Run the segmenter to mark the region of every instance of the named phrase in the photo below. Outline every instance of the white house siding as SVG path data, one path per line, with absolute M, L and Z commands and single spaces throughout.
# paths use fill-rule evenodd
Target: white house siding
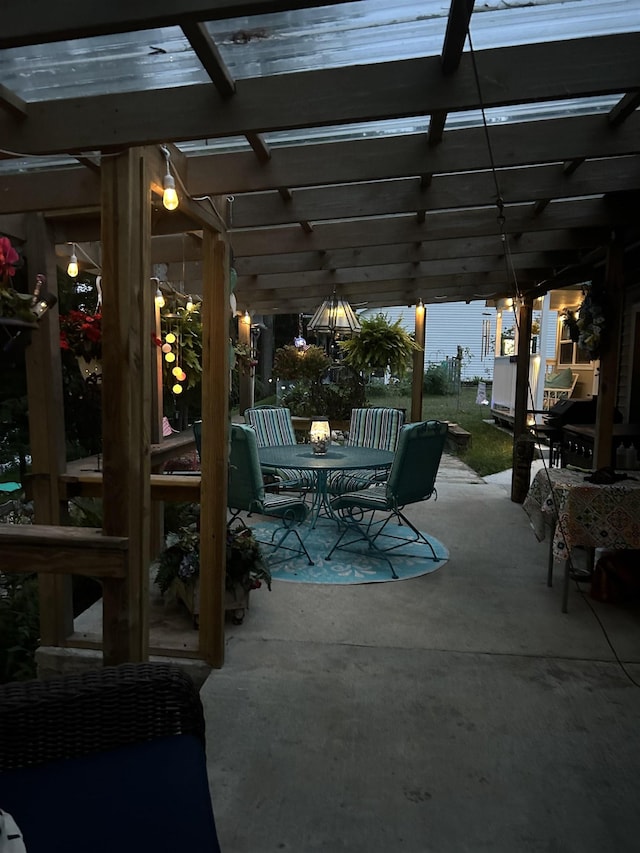
M 462 379 L 478 378 L 491 379 L 493 374 L 493 366 L 496 317 L 495 309 L 485 307 L 484 302 L 473 302 L 469 304 L 462 303 L 430 304 L 426 306 L 425 365 L 442 362 L 447 356 L 456 357 L 458 346 L 469 350 L 469 355 L 464 355 L 462 369 Z M 402 326 L 412 334 L 415 329 L 415 307 L 402 306 L 382 309 L 375 309 L 359 312 L 360 317 L 374 316 L 382 312 L 392 323 L 400 318 Z M 482 329 L 485 318 L 490 322 L 490 343 L 488 353 L 482 359 Z

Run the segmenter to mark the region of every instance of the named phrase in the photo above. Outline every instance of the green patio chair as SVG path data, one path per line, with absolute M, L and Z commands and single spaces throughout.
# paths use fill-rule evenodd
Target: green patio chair
M 337 496 L 331 500 L 332 510 L 338 514 L 342 526 L 337 539 L 325 558 L 329 560 L 336 549 L 352 550 L 356 543 L 367 542 L 370 555 L 387 559 L 393 577 L 397 578 L 389 553 L 404 546 L 417 543 L 426 547 L 426 559 L 439 560 L 429 541 L 401 511 L 408 505 L 424 501 L 436 495 L 435 482 L 447 434 L 447 424 L 439 421 L 425 421 L 402 426 L 393 463 L 386 483 Z M 420 558 L 425 558 L 424 549 L 419 549 Z M 395 520 L 400 527 L 388 525 Z
M 263 405 L 247 408 L 244 413 L 245 422 L 255 430 L 258 447 L 286 446 L 293 445 L 297 443 L 289 409 L 281 406 Z M 312 472 L 283 468 L 273 468 L 266 466 L 262 466 L 263 474 L 270 475 L 276 478 L 276 485 L 280 488 L 304 491 L 311 489 L 314 483 Z
M 249 514 L 256 513 L 279 518 L 282 524 L 277 527 L 269 542 L 261 544 L 273 547 L 273 553 L 281 549 L 305 556 L 311 566 L 313 562 L 296 528 L 307 517 L 308 509 L 303 499 L 294 494 L 275 494 L 266 492 L 263 482 L 255 432 L 252 427 L 240 424 L 232 424 L 227 504 L 231 514 L 229 525 L 236 521 L 246 524 L 240 516 L 242 512 Z M 285 546 L 284 542 L 291 536 L 297 541 L 298 547 Z
M 404 422 L 404 410 L 387 407 L 372 407 L 370 408 L 354 408 L 351 413 L 350 428 L 346 444 L 352 446 L 357 446 L 392 451 L 396 450 L 401 429 Z M 389 472 L 385 470 L 359 470 L 348 473 L 335 472 L 328 478 L 327 493 L 336 495 L 360 490 L 372 485 L 386 481 Z

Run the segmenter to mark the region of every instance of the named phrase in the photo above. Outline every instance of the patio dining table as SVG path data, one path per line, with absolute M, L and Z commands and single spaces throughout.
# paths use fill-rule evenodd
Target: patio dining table
M 321 512 L 332 518 L 336 518 L 331 510 L 327 487 L 328 479 L 330 474 L 337 471 L 351 471 L 361 469 L 372 470 L 385 470 L 391 467 L 394 455 L 391 451 L 355 446 L 330 445 L 325 454 L 315 454 L 310 444 L 264 447 L 258 448 L 260 464 L 272 468 L 290 468 L 312 472 L 315 479 L 315 487 L 310 516 L 311 525 L 314 529 Z
M 596 484 L 586 480 L 587 472 L 562 469 L 541 469 L 536 475 L 522 506 L 529 518 L 536 537 L 541 541 L 545 538 L 547 527 L 551 530 L 548 570 L 548 585 L 551 586 L 554 559 L 565 561 L 565 572 L 562 611 L 567 612 L 568 593 L 571 564 L 571 550 L 576 546 L 615 550 L 640 547 L 640 481 L 629 477 L 610 484 Z

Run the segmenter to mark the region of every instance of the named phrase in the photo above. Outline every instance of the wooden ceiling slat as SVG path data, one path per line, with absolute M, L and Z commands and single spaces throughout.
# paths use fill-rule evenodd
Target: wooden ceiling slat
M 441 60 L 443 74 L 448 75 L 453 73 L 458 68 L 464 45 L 475 0 L 451 0 L 451 4 L 447 24 Z
M 27 116 L 28 110 L 26 102 L 10 89 L 2 84 L 0 84 L 0 109 L 4 110 L 10 115 L 19 119 L 23 119 Z
M 185 35 L 203 67 L 223 98 L 229 98 L 235 94 L 235 83 L 226 66 L 215 43 L 204 24 L 196 22 L 182 24 L 182 29 Z
M 359 184 L 296 190 L 291 203 L 284 206 L 276 193 L 255 193 L 236 196 L 234 203 L 234 225 L 238 228 L 283 224 L 305 220 L 317 222 L 328 219 L 349 218 L 405 213 L 410 211 L 476 207 L 495 204 L 495 185 L 491 171 L 435 176 L 426 192 L 422 189 L 420 178 L 410 178 Z M 544 199 L 585 196 L 622 190 L 640 185 L 640 156 L 621 157 L 586 161 L 576 173 L 566 175 L 561 164 L 500 171 L 498 175 L 502 196 L 507 204 Z
M 420 174 L 427 166 L 435 173 L 488 168 L 489 162 L 482 128 L 447 131 L 443 145 L 432 151 L 427 145 L 424 136 L 418 134 L 382 139 L 349 140 L 342 142 L 279 147 L 270 151 L 271 160 L 262 166 L 251 152 L 188 156 L 187 185 L 194 196 L 231 194 L 272 189 L 286 185 L 298 187 L 355 181 L 377 180 Z M 613 130 L 602 115 L 528 122 L 491 128 L 492 147 L 497 164 L 503 167 L 546 162 L 563 162 L 586 156 L 599 157 L 618 156 L 640 151 L 640 112 L 636 111 L 620 126 Z M 0 214 L 99 204 L 99 184 L 86 185 L 86 169 L 66 169 L 3 176 L 3 192 L 0 196 Z
M 161 27 L 180 26 L 186 21 L 202 21 L 307 8 L 317 6 L 319 0 L 218 0 L 183 0 L 178 4 L 173 0 L 156 0 L 152 3 L 87 3 L 82 0 L 65 0 L 64 14 L 47 0 L 31 0 L 27 16 L 22 2 L 4 2 L 2 11 L 3 23 L 0 33 L 0 49 Z M 336 5 L 350 0 L 322 0 L 322 6 Z
M 9 149 L 31 154 L 106 149 L 120 146 L 219 137 L 266 131 L 425 115 L 441 109 L 449 112 L 477 109 L 479 98 L 469 56 L 465 54 L 456 75 L 444 86 L 438 57 L 294 73 L 236 81 L 236 97 L 225 102 L 211 84 L 30 103 L 28 120 L 18 122 L 0 114 L 0 135 Z M 494 49 L 476 53 L 485 107 L 609 94 L 637 88 L 637 57 L 640 46 L 640 33 L 624 34 Z
M 491 168 L 483 128 L 466 128 L 446 131 L 442 145 L 430 149 L 424 134 L 409 134 L 400 136 L 281 146 L 272 149 L 268 165 L 258 165 L 250 152 L 240 152 L 197 155 L 189 157 L 188 188 L 196 195 L 208 193 L 213 195 L 273 189 L 283 185 L 300 187 L 349 182 L 380 180 L 429 173 L 433 174 Z M 490 127 L 490 139 L 496 166 L 503 167 L 560 162 L 579 158 L 618 156 L 640 151 L 640 113 L 636 112 L 614 132 L 602 114 L 497 125 Z
M 416 277 L 431 278 L 441 276 L 454 276 L 469 273 L 478 274 L 501 273 L 505 265 L 504 258 L 496 257 L 469 258 L 422 262 L 409 262 L 368 267 L 359 267 L 289 273 L 282 273 L 274 275 L 238 276 L 238 290 L 249 289 L 254 292 L 274 289 L 283 290 L 310 287 L 319 288 L 323 286 L 328 289 L 350 283 L 373 281 L 385 278 L 397 280 Z M 520 269 L 535 270 L 536 276 L 548 268 L 549 261 L 537 254 L 527 253 L 513 256 L 513 268 Z
M 404 261 L 424 261 L 496 255 L 504 248 L 499 234 L 493 236 L 433 241 L 420 244 L 410 243 L 331 250 L 323 257 L 317 252 L 304 252 L 289 254 L 236 258 L 234 264 L 239 276 L 296 272 L 324 269 L 376 265 Z M 580 250 L 591 247 L 598 241 L 606 242 L 607 230 L 577 229 L 554 232 L 550 231 L 538 234 L 525 234 L 518 240 L 511 240 L 510 251 L 513 255 L 528 252 L 540 252 L 578 255 Z M 158 242 L 157 252 L 162 252 L 162 243 Z

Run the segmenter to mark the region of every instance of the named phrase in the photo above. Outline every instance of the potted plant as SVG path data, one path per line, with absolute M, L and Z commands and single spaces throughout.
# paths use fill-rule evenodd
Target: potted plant
M 155 582 L 163 594 L 170 591 L 185 604 L 197 625 L 199 613 L 200 536 L 196 520 L 167 534 L 165 547 L 153 564 L 156 570 Z M 263 558 L 260 546 L 250 528 L 242 525 L 227 527 L 225 589 L 225 610 L 233 612 L 233 621 L 237 624 L 241 623 L 248 604 L 250 591 L 260 587 L 263 582 L 271 589 L 271 574 Z
M 374 371 L 390 371 L 394 376 L 402 377 L 410 366 L 414 352 L 420 350 L 419 346 L 402 326 L 400 320 L 391 323 L 383 313 L 361 320 L 361 329 L 360 334 L 338 343 L 344 354 L 344 363 L 369 378 Z
M 100 360 L 102 356 L 102 313 L 91 314 L 80 310 L 71 310 L 68 314 L 60 316 L 60 346 L 63 351 L 71 353 L 76 357 L 81 374 L 85 378 L 101 374 Z
M 15 275 L 16 267 L 20 260 L 19 254 L 12 245 L 8 237 L 2 236 L 0 240 L 0 319 L 5 325 L 35 326 L 35 317 L 32 310 L 33 299 L 32 295 L 18 292 L 13 286 L 13 279 Z

